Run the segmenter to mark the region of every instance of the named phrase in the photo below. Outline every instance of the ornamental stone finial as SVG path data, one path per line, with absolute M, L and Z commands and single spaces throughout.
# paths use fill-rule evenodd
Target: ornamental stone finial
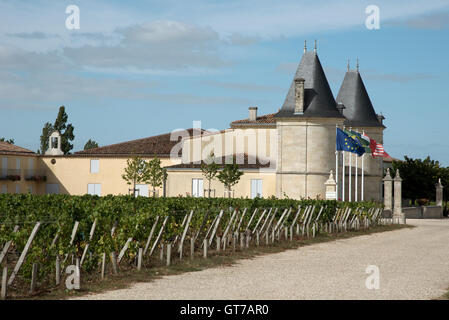
M 316 54 L 317 50 L 317 40 L 315 40 L 314 43 L 314 51 Z
M 394 180 L 401 181 L 402 181 L 401 176 L 400 178 L 399 168 L 398 170 L 397 168 L 396 173 Z
M 384 181 L 387 180 L 392 180 L 392 178 L 390 174 L 390 170 L 391 169 L 387 168 L 385 178 L 384 176 Z
M 308 41 L 304 40 L 304 53 L 308 52 L 307 51 L 307 42 Z

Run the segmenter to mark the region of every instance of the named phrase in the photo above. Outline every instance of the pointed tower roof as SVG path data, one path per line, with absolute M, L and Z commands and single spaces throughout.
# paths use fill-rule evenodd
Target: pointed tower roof
M 300 62 L 293 80 L 281 110 L 277 113 L 276 118 L 283 117 L 328 117 L 341 118 L 343 117 L 337 109 L 337 106 L 326 77 L 319 59 L 317 53 L 309 51 L 304 53 Z M 304 114 L 295 114 L 294 110 L 295 106 L 295 83 L 294 79 L 302 78 L 305 79 L 304 88 Z
M 356 70 L 347 71 L 337 97 L 336 102 L 344 104 L 343 114 L 346 118 L 345 125 L 357 127 L 384 127 L 382 123 L 379 121 L 365 87 L 359 72 Z

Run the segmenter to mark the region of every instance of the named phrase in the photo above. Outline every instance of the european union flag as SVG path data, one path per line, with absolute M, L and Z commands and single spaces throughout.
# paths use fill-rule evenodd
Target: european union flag
M 336 149 L 342 151 L 346 151 L 350 152 L 355 153 L 359 156 L 363 155 L 365 152 L 365 148 L 357 141 L 353 139 L 341 129 L 337 128 L 336 141 Z

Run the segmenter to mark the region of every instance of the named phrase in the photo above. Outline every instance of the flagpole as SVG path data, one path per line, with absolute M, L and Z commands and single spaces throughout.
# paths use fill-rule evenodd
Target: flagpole
M 362 156 L 362 162 L 361 185 L 361 201 L 364 201 L 364 162 L 365 152 Z M 366 131 L 362 130 L 362 135 L 365 136 L 365 132 Z
M 348 189 L 349 195 L 349 202 L 353 201 L 352 200 L 352 176 L 351 178 L 352 170 L 352 152 L 350 152 L 349 155 L 349 191 Z M 352 130 L 352 127 L 350 127 L 350 130 Z
M 336 184 L 336 199 L 338 202 L 339 196 L 339 180 L 338 171 L 339 167 L 338 162 L 338 156 L 337 143 L 336 146 L 336 152 L 335 150 L 336 162 L 335 174 Z M 337 132 L 338 126 L 336 123 L 336 135 L 337 137 Z
M 342 201 L 346 201 L 345 194 L 345 188 L 346 190 L 345 183 L 345 153 L 343 149 L 342 151 L 342 158 L 343 156 L 342 165 Z M 345 130 L 345 126 L 343 126 L 343 130 Z
M 357 203 L 358 199 L 358 156 L 359 158 L 358 154 L 356 157 L 355 166 L 355 200 Z
M 363 154 L 362 157 L 362 164 L 361 181 L 361 201 L 364 201 L 364 158 L 365 154 Z

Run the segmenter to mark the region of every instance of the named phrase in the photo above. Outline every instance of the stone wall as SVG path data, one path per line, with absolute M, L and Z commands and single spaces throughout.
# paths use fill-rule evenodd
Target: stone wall
M 403 208 L 403 211 L 406 217 L 406 218 L 413 219 L 439 219 L 443 218 L 443 210 L 442 206 L 421 206 L 419 207 L 411 207 Z

